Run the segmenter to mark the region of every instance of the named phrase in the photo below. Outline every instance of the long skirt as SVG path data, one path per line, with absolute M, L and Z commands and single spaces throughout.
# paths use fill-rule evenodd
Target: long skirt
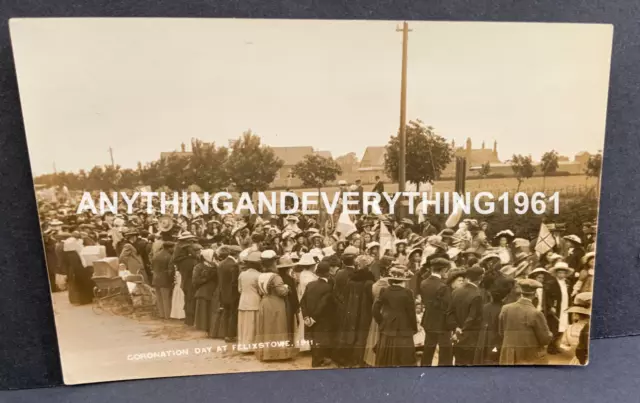
M 246 311 L 240 310 L 238 313 L 238 336 L 237 334 L 238 351 L 245 353 L 249 353 L 253 352 L 253 348 L 252 344 L 255 343 L 256 335 L 256 324 L 258 315 L 258 311 Z
M 176 274 L 176 283 L 173 290 L 172 300 L 171 307 L 171 312 L 170 317 L 174 319 L 185 319 L 184 302 L 184 293 L 180 285 L 181 280 L 179 271 Z
M 301 352 L 307 351 L 311 351 L 311 344 L 309 340 L 305 336 L 305 327 L 303 319 L 301 313 L 296 314 L 298 319 L 297 321 L 298 325 L 296 326 L 296 330 L 294 338 L 297 346 Z
M 381 333 L 376 350 L 376 366 L 386 367 L 387 366 L 416 366 L 416 361 L 415 348 L 414 341 L 412 336 L 389 336 Z
M 203 298 L 197 298 L 195 301 L 195 314 L 194 325 L 196 329 L 206 331 L 208 332 L 210 328 L 211 312 L 211 301 Z
M 79 266 L 69 269 L 74 271 L 68 277 L 68 297 L 71 304 L 76 305 L 82 305 L 91 303 L 93 300 L 93 289 L 95 285 L 92 279 L 93 267 L 85 267 Z
M 292 358 L 295 354 L 295 350 L 291 344 L 286 306 L 284 298 L 274 295 L 267 295 L 262 298 L 257 316 L 256 327 L 256 342 L 262 344 L 255 353 L 257 358 L 262 361 L 285 360 Z
M 379 327 L 375 319 L 372 319 L 367 338 L 363 360 L 368 366 L 374 367 L 376 364 L 376 354 L 374 350 L 379 338 Z
M 219 289 L 217 287 L 214 293 L 210 302 L 210 312 L 209 333 L 209 337 L 215 339 L 224 339 L 225 335 L 225 326 L 223 326 L 222 315 L 220 310 Z

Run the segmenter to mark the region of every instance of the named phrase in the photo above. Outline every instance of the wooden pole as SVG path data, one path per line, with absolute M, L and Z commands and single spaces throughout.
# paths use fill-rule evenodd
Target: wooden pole
M 406 103 L 407 67 L 408 45 L 408 31 L 409 33 L 408 23 L 405 21 L 402 28 L 403 37 L 402 60 L 401 85 L 400 123 L 399 132 L 400 152 L 399 159 L 399 191 L 401 192 L 405 191 L 406 177 Z

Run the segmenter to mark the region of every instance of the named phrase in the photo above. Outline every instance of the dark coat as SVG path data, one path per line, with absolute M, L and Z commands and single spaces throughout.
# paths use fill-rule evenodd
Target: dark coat
M 217 286 L 217 265 L 212 265 L 210 266 L 202 262 L 194 266 L 192 282 L 195 293 L 194 298 L 209 300 L 211 299 Z
M 550 329 L 554 334 L 558 332 L 559 322 L 559 316 L 561 312 L 562 294 L 560 285 L 556 279 L 554 277 L 545 283 L 543 292 L 545 312 L 547 322 Z M 567 287 L 567 294 L 570 302 L 571 288 L 568 279 L 565 280 Z M 555 314 L 551 313 L 551 309 L 555 309 Z
M 451 299 L 451 290 L 441 278 L 431 275 L 420 283 L 420 293 L 424 310 L 422 321 L 422 325 L 426 332 L 432 331 L 437 332 L 442 332 L 448 330 L 446 322 L 447 312 Z
M 239 272 L 239 267 L 237 262 L 231 257 L 228 257 L 218 264 L 218 279 L 220 290 L 220 300 L 221 304 L 233 307 L 237 307 L 239 300 L 238 280 Z
M 578 345 L 575 352 L 577 358 L 581 365 L 586 365 L 588 362 L 589 337 L 590 335 L 590 324 L 588 321 L 581 331 L 579 337 Z
M 484 305 L 482 315 L 482 326 L 479 336 L 477 348 L 475 352 L 474 365 L 498 365 L 499 361 L 502 342 L 501 336 L 499 332 L 499 316 L 503 306 L 502 302 L 491 302 Z
M 368 270 L 364 269 L 363 270 L 355 271 L 347 283 L 345 289 L 345 308 L 339 335 L 338 342 L 340 345 L 361 347 L 365 347 L 368 331 L 371 323 L 372 315 L 371 311 L 373 303 L 372 290 L 372 286 L 375 280 L 372 274 Z
M 174 275 L 175 271 L 172 262 L 172 253 L 162 248 L 159 252 L 154 255 L 151 264 L 153 272 L 153 277 L 152 284 L 154 287 L 165 288 L 172 288 L 174 284 Z
M 175 247 L 173 254 L 172 261 L 178 271 L 181 275 L 181 287 L 183 290 L 187 287 L 191 288 L 193 268 L 197 262 L 197 259 L 190 254 L 191 247 L 187 244 L 180 244 Z
M 339 313 L 343 313 L 346 300 L 346 288 L 348 281 L 351 277 L 355 271 L 355 267 L 348 267 L 346 266 L 339 269 L 336 273 L 334 279 L 334 297 Z
M 392 337 L 412 337 L 417 331 L 417 323 L 413 293 L 408 289 L 398 285 L 391 285 L 381 290 L 379 298 L 374 303 L 372 311 L 374 318 L 379 325 L 380 333 Z
M 322 279 L 318 279 L 309 283 L 300 302 L 300 305 L 303 317 L 309 317 L 313 318 L 315 322 L 313 326 L 307 328 L 311 335 L 312 340 L 322 345 L 330 345 L 331 343 L 333 324 L 333 317 L 335 309 L 332 293 L 332 287 L 328 282 Z
M 499 365 L 521 365 L 546 363 L 546 347 L 550 342 L 552 337 L 543 314 L 534 307 L 531 301 L 522 298 L 517 301 L 503 307 L 499 316 L 499 331 L 502 338 L 502 344 Z
M 372 190 L 372 192 L 379 193 L 381 193 L 380 194 L 384 192 L 384 183 L 381 181 L 377 181 Z
M 447 321 L 451 330 L 458 328 L 462 329 L 462 334 L 458 338 L 458 346 L 463 347 L 476 347 L 482 320 L 482 311 L 483 307 L 481 290 L 476 286 L 468 283 L 463 286 L 453 291 L 447 315 Z

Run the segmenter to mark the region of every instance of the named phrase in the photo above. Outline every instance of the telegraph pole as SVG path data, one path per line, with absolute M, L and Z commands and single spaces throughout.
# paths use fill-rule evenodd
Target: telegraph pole
M 109 151 L 111 162 L 112 167 L 115 167 L 114 159 L 113 155 L 113 151 L 112 147 L 109 147 Z
M 400 145 L 399 154 L 399 191 L 401 192 L 405 191 L 406 177 L 406 100 L 407 68 L 408 46 L 408 34 L 410 31 L 406 20 L 403 24 L 402 29 L 398 28 L 395 31 L 403 33 L 402 62 L 401 83 L 400 123 L 399 132 L 399 139 Z

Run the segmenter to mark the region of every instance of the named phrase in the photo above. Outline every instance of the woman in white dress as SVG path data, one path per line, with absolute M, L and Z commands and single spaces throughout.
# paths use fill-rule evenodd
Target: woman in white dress
M 309 283 L 318 279 L 318 276 L 313 272 L 316 266 L 316 262 L 311 253 L 304 253 L 294 269 L 298 272 L 298 286 L 297 288 L 298 300 L 302 300 L 306 288 Z M 305 338 L 305 334 L 304 329 L 305 325 L 301 313 L 299 312 L 296 314 L 299 316 L 298 325 L 296 331 L 295 339 L 300 351 L 310 351 L 310 343 Z
M 184 305 L 185 301 L 185 296 L 183 291 L 181 287 L 181 277 L 180 273 L 176 269 L 175 274 L 175 285 L 173 290 L 172 299 L 172 306 L 171 310 L 170 317 L 174 319 L 184 319 L 185 317 Z

